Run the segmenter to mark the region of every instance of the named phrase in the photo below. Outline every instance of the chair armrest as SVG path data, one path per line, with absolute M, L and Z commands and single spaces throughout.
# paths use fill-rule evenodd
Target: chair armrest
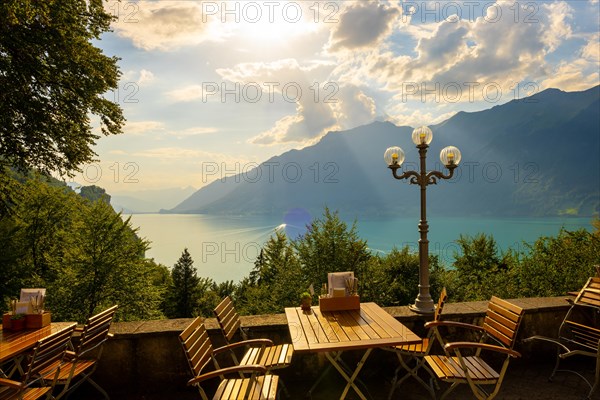
M 4 378 L 0 378 L 0 386 L 6 386 L 11 388 L 20 389 L 22 386 L 22 384 L 23 383 Z
M 566 352 L 570 352 L 572 350 L 566 346 L 559 341 L 559 339 L 547 337 L 539 335 L 534 336 L 523 339 L 523 342 L 526 343 L 532 341 L 537 340 L 549 343 L 551 343 L 558 346 L 563 350 Z
M 84 326 L 76 326 L 74 330 L 76 332 L 83 332 L 84 330 Z
M 107 336 L 108 339 L 110 339 L 114 337 L 114 334 L 112 333 L 108 333 Z
M 506 354 L 512 357 L 516 358 L 521 357 L 520 353 L 514 350 L 499 346 L 484 343 L 472 342 L 453 342 L 445 345 L 444 348 L 447 351 L 459 349 L 464 348 L 470 348 L 486 350 L 493 351 L 500 353 Z
M 429 329 L 435 327 L 441 326 L 452 327 L 456 327 L 475 330 L 480 331 L 484 331 L 484 328 L 480 326 L 471 324 L 453 321 L 431 321 L 424 324 L 425 328 Z
M 244 366 L 236 366 L 224 368 L 209 372 L 198 376 L 188 381 L 187 385 L 193 385 L 203 381 L 209 379 L 233 373 L 242 373 L 246 372 L 259 373 L 265 374 L 267 371 L 266 367 L 259 365 L 248 365 Z
M 252 339 L 249 340 L 233 343 L 213 350 L 213 354 L 218 354 L 222 352 L 234 349 L 239 347 L 250 346 L 255 346 L 253 347 L 262 346 L 272 346 L 275 344 L 269 339 Z

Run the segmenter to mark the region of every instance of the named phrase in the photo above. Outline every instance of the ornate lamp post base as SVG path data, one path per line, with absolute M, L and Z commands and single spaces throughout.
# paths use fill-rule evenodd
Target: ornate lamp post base
M 412 311 L 419 314 L 433 314 L 435 310 L 435 309 L 434 303 L 430 296 L 429 300 L 425 299 L 420 299 L 417 297 L 416 301 L 415 299 L 415 304 L 410 305 L 409 308 Z

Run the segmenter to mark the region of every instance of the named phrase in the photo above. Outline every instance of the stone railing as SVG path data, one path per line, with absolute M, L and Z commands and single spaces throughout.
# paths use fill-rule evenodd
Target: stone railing
M 108 341 L 94 377 L 97 382 L 110 392 L 123 392 L 124 388 L 134 393 L 150 393 L 158 391 L 167 391 L 182 387 L 190 377 L 186 360 L 178 340 L 178 335 L 193 320 L 189 319 L 162 320 L 114 323 L 111 329 L 115 336 Z M 538 334 L 550 336 L 555 336 L 569 306 L 565 297 L 516 299 L 512 301 L 525 309 L 525 315 L 519 334 L 519 339 Z M 276 343 L 290 341 L 286 319 L 284 314 L 252 316 L 242 317 L 242 326 L 247 328 L 251 338 L 263 337 L 272 339 Z M 448 303 L 444 310 L 443 319 L 472 323 L 480 325 L 487 307 L 487 301 L 462 303 Z M 386 307 L 387 311 L 417 334 L 424 335 L 423 324 L 431 318 L 415 314 L 406 307 Z M 315 363 L 323 363 L 323 357 L 310 355 L 294 358 L 293 366 L 284 373 L 297 376 L 309 374 L 319 368 L 313 368 Z M 225 344 L 215 319 L 209 318 L 204 320 L 214 347 L 218 347 Z M 548 357 L 548 353 L 541 352 L 539 349 L 519 343 L 516 349 L 522 352 L 525 360 L 535 357 Z M 391 353 L 383 352 L 373 352 L 372 357 L 381 357 L 383 362 Z M 453 339 L 470 339 L 457 332 L 449 332 Z M 221 366 L 227 366 L 227 358 Z

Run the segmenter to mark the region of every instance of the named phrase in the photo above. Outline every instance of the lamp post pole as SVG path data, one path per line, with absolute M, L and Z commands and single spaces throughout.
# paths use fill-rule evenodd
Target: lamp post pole
M 434 312 L 434 304 L 430 294 L 429 273 L 429 242 L 427 237 L 429 228 L 426 216 L 426 190 L 428 185 L 437 183 L 437 179 L 451 179 L 461 157 L 460 151 L 455 146 L 448 146 L 440 151 L 440 159 L 449 172 L 445 174 L 439 171 L 431 171 L 427 172 L 426 165 L 427 150 L 432 139 L 432 131 L 426 126 L 413 130 L 412 139 L 418 149 L 420 158 L 420 171 L 406 171 L 399 175 L 398 172 L 404 160 L 404 151 L 399 147 L 391 147 L 386 150 L 384 158 L 395 179 L 409 179 L 409 184 L 420 185 L 420 221 L 418 226 L 420 235 L 419 244 L 419 292 L 414 304 L 410 306 L 411 310 L 417 313 L 425 314 Z

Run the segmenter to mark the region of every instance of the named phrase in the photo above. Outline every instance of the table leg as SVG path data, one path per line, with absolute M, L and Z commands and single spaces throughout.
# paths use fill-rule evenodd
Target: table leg
M 362 400 L 366 400 L 366 397 L 354 382 L 367 359 L 371 353 L 372 349 L 367 349 L 367 350 L 357 365 L 356 368 L 351 377 L 347 373 L 337 361 L 340 356 L 341 356 L 341 352 L 338 353 L 334 359 L 330 353 L 326 353 L 326 357 L 329 359 L 332 364 L 344 378 L 348 382 L 340 398 L 341 399 L 345 398 L 350 388 L 353 388 L 354 390 Z

